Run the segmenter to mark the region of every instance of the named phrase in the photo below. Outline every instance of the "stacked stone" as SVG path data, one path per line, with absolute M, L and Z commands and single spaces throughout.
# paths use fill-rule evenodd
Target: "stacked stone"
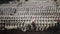
M 23 2 L 21 6 L 18 6 L 18 7 L 15 6 L 14 8 L 18 8 L 16 9 L 17 11 L 16 11 L 17 13 L 14 14 L 14 15 L 4 15 L 4 16 L 0 16 L 1 19 L 0 19 L 0 22 L 1 20 L 5 20 L 7 24 L 7 21 L 10 21 L 8 23 L 12 23 L 15 24 L 15 23 L 18 23 L 18 25 L 17 24 L 15 25 L 20 28 L 19 26 L 22 26 L 19 23 L 22 23 L 22 22 L 25 23 L 25 22 L 31 23 L 33 19 L 35 19 L 36 27 L 38 27 L 36 28 L 37 31 L 38 29 L 43 31 L 44 29 L 48 29 L 49 27 L 55 27 L 56 25 L 55 24 L 56 24 L 58 19 L 60 18 L 59 14 L 60 15 L 60 12 L 59 9 L 57 9 L 53 1 L 50 0 L 47 1 L 47 0 L 44 0 L 43 1 L 41 0 L 41 1 L 39 0 L 37 1 L 36 0 L 29 0 L 28 2 L 24 2 L 24 3 Z M 25 30 L 24 31 L 26 31 L 27 30 L 25 26 Z M 8 28 L 8 27 L 5 27 L 5 28 Z M 8 10 L 8 9 L 5 9 Z M 1 22 L 2 23 L 3 21 Z M 23 28 L 24 29 L 24 27 Z M 10 6 L 10 5 L 9 5 Z M 14 6 L 14 5 L 13 5 Z M 8 11 L 7 11 L 8 12 Z M 8 13 L 9 14 L 9 13 Z M 4 22 L 5 23 L 5 22 Z M 11 26 L 11 25 L 10 25 Z M 13 25 L 14 26 L 14 25 Z M 31 26 L 32 27 L 32 26 Z

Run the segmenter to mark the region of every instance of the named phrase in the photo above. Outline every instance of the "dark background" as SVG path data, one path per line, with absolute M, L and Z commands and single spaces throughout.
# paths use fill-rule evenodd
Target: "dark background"
M 0 4 L 6 3 L 6 4 L 10 2 L 11 1 L 15 1 L 13 0 L 0 0 Z

